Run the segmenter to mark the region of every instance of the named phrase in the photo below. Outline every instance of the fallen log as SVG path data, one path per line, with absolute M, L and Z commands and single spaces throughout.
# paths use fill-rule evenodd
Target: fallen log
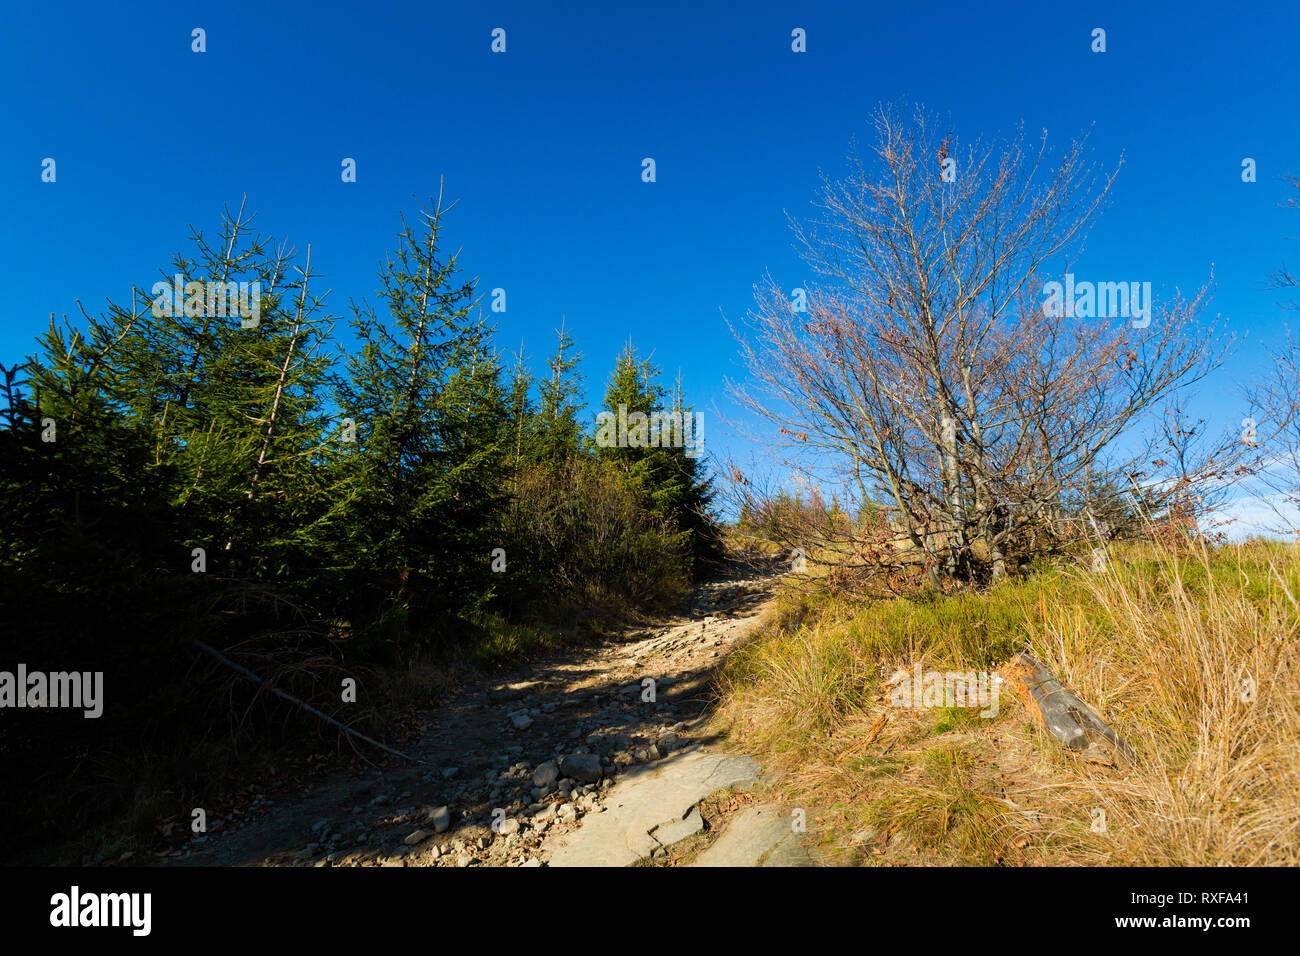
M 230 668 L 275 695 L 290 702 L 345 732 L 390 754 L 415 763 L 427 763 L 425 761 L 389 747 L 325 714 L 318 709 L 294 696 L 274 686 L 250 670 L 238 664 L 205 643 L 197 640 L 193 642 L 201 649 L 211 655 Z
M 1021 652 L 1011 659 L 1002 671 L 1037 723 L 1068 749 L 1091 761 L 1114 766 L 1119 760 L 1136 764 L 1136 753 L 1128 743 L 1098 717 L 1080 698 L 1054 677 L 1042 662 L 1027 652 Z

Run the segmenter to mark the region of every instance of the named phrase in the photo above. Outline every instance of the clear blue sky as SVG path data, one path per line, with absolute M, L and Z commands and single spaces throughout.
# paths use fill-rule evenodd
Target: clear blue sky
M 1279 177 L 1300 171 L 1296 3 L 783 3 L 235 3 L 9 3 L 0 17 L 0 93 L 3 116 L 0 361 L 19 361 L 52 312 L 75 315 L 78 296 L 90 309 L 148 282 L 185 243 L 189 224 L 213 229 L 222 207 L 247 193 L 262 230 L 311 248 L 340 312 L 350 297 L 374 296 L 376 267 L 412 197 L 436 194 L 441 174 L 458 205 L 448 225 L 469 274 L 507 290 L 508 312 L 496 317 L 502 347 L 525 346 L 537 362 L 550 350 L 562 314 L 579 343 L 592 392 L 602 386 L 618 350 L 629 338 L 672 377 L 679 371 L 708 428 L 724 405 L 723 377 L 740 372 L 724 317 L 742 317 L 765 270 L 790 287 L 804 278 L 783 214 L 808 215 L 822 169 L 839 174 L 850 138 L 867 138 L 866 116 L 879 101 L 914 101 L 951 115 L 958 136 L 1007 134 L 1018 120 L 1063 142 L 1095 122 L 1092 145 L 1103 164 L 1127 157 L 1109 210 L 1091 234 L 1079 276 L 1150 279 L 1158 290 L 1200 286 L 1214 264 L 1217 292 L 1211 306 L 1248 338 L 1202 407 L 1231 416 L 1235 390 L 1262 366 L 1259 344 L 1279 335 L 1285 317 L 1263 280 L 1282 261 L 1300 265 L 1299 212 L 1277 208 L 1290 192 Z M 340 182 L 342 157 L 358 160 L 358 182 Z M 1107 29 L 1107 53 L 1090 52 L 1092 28 Z M 193 27 L 207 30 L 207 53 L 190 52 Z M 1241 183 L 1241 160 L 1258 162 L 1258 183 Z M 57 183 L 40 182 L 44 157 L 57 159 Z M 641 182 L 641 159 L 656 159 L 658 182 Z M 794 27 L 807 30 L 807 54 L 789 49 Z M 495 27 L 508 31 L 505 55 L 489 50 Z M 726 452 L 728 436 L 713 428 L 709 447 Z

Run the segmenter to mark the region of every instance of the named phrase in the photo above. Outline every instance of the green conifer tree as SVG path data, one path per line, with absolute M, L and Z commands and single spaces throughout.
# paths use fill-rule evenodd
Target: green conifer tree
M 492 527 L 504 484 L 508 403 L 500 383 L 500 362 L 488 347 L 489 329 L 471 315 L 474 282 L 456 280 L 458 254 L 446 255 L 442 252 L 443 202 L 441 194 L 436 202 L 422 208 L 418 233 L 403 219 L 397 246 L 380 271 L 383 318 L 366 304 L 354 305 L 354 328 L 362 347 L 351 359 L 338 396 L 344 415 L 356 424 L 357 441 L 344 447 L 342 496 L 335 510 L 347 517 L 338 523 L 349 535 L 338 547 L 349 556 L 349 592 L 372 612 L 385 610 L 444 620 L 486 600 Z M 419 620 L 409 622 L 408 636 L 423 626 Z

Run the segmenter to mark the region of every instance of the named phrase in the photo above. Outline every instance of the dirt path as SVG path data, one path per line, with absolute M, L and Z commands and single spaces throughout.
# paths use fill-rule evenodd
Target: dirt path
M 738 569 L 699 588 L 684 615 L 533 662 L 513 679 L 467 685 L 430 714 L 430 729 L 409 753 L 424 764 L 397 762 L 366 773 L 337 774 L 317 782 L 305 795 L 277 806 L 239 830 L 209 836 L 173 865 L 419 866 L 526 865 L 617 865 L 668 858 L 665 847 L 677 843 L 702 849 L 700 802 L 721 788 L 754 789 L 759 767 L 749 758 L 724 756 L 703 732 L 711 680 L 732 649 L 752 631 L 777 579 L 777 569 Z M 713 855 L 725 865 L 767 854 L 772 840 L 759 837 L 757 850 L 749 849 L 754 829 L 745 823 Z M 753 817 L 777 838 L 789 830 L 771 826 L 776 811 L 750 807 L 738 817 Z M 787 863 L 799 853 L 787 840 L 776 857 Z

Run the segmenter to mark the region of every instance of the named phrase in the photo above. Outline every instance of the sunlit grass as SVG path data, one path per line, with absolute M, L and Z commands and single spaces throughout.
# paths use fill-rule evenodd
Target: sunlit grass
M 1203 865 L 1300 864 L 1300 554 L 1289 544 L 1253 543 L 1173 550 L 1149 544 L 1112 545 L 1110 570 L 1094 574 L 1086 564 L 1043 568 L 987 591 L 866 602 L 814 594 L 783 594 L 761 633 L 738 655 L 723 677 L 721 710 L 744 745 L 772 754 L 803 801 L 857 807 L 857 822 L 878 825 L 949 861 Z M 961 708 L 912 711 L 889 707 L 886 682 L 894 669 L 990 670 L 1028 647 L 1136 748 L 1137 766 L 1105 767 L 1080 761 L 1032 726 L 1025 711 L 1006 693 L 998 717 L 986 721 Z M 1029 755 L 1008 779 L 973 771 L 1016 745 Z M 883 715 L 888 728 L 867 747 L 870 726 Z M 1033 812 L 1005 814 L 1031 800 Z

